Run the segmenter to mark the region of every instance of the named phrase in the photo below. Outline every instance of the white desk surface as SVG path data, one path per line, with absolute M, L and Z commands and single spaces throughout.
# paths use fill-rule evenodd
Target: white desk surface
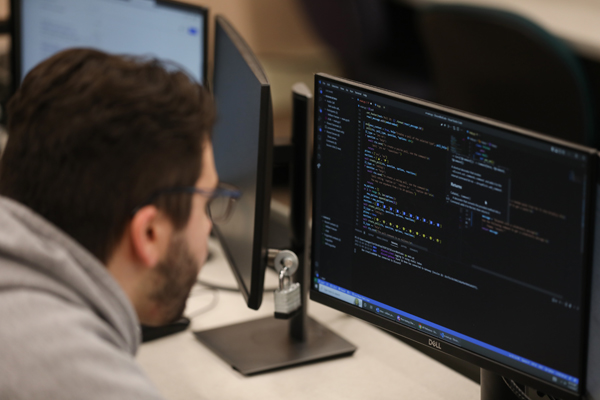
M 308 310 L 311 316 L 359 347 L 353 356 L 247 377 L 234 370 L 194 338 L 190 330 L 141 345 L 137 358 L 139 363 L 166 398 L 171 400 L 210 399 L 283 399 L 287 400 L 302 399 L 418 399 L 422 400 L 435 399 L 480 399 L 479 385 L 369 324 L 314 302 L 310 301 Z M 271 315 L 273 311 L 272 293 L 267 293 L 259 311 L 250 310 L 246 306 L 240 293 L 218 291 L 218 306 L 192 320 L 192 330 L 203 330 Z M 216 243 L 211 242 L 211 249 L 219 255 L 204 266 L 201 275 L 203 280 L 234 287 L 235 280 Z M 205 289 L 194 290 L 187 304 L 188 314 L 207 306 L 213 301 L 213 292 Z M 266 287 L 273 287 L 276 283 L 276 277 L 268 271 Z
M 600 61 L 600 0 L 398 0 L 398 1 L 411 3 L 415 5 L 422 5 L 436 3 L 447 4 L 445 3 L 472 5 L 491 7 L 515 12 L 535 22 L 568 43 L 581 55 Z

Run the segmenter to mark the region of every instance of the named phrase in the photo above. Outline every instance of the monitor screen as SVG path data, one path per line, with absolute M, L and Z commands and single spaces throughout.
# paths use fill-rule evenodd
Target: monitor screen
M 26 74 L 41 61 L 62 50 L 74 47 L 90 47 L 114 54 L 145 55 L 176 62 L 182 66 L 199 82 L 204 83 L 206 74 L 206 37 L 207 11 L 203 8 L 180 3 L 149 0 L 13 0 L 13 8 L 15 16 L 15 66 L 16 80 L 19 84 Z
M 312 276 L 311 298 L 365 319 L 373 323 L 526 384 L 565 396 L 579 396 L 584 389 L 587 315 L 591 264 L 591 215 L 593 211 L 595 151 L 426 102 L 319 73 L 315 79 L 315 137 Z
M 262 300 L 264 278 L 267 260 L 267 241 L 271 191 L 272 167 L 272 146 L 273 138 L 270 87 L 266 77 L 253 53 L 233 27 L 225 18 L 217 16 L 216 23 L 213 91 L 217 109 L 217 121 L 213 130 L 213 142 L 217 171 L 221 181 L 234 185 L 242 190 L 242 196 L 236 203 L 232 216 L 224 223 L 215 224 L 214 229 L 218 236 L 249 307 L 258 309 Z

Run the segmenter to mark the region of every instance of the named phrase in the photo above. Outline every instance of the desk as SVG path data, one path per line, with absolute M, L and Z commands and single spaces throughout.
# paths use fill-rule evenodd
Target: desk
M 429 4 L 461 4 L 488 7 L 514 12 L 530 19 L 570 44 L 581 56 L 600 61 L 600 2 L 596 0 L 572 0 L 568 1 L 562 0 L 396 0 L 402 2 L 407 2 L 417 6 L 423 6 Z
M 139 363 L 166 398 L 171 400 L 210 399 L 283 399 L 287 400 L 304 399 L 406 399 L 411 398 L 423 400 L 434 399 L 479 399 L 479 385 L 378 329 L 362 321 L 316 303 L 309 302 L 309 315 L 356 345 L 358 349 L 353 356 L 247 377 L 242 376 L 196 340 L 190 330 L 142 345 L 137 358 Z M 218 303 L 216 307 L 192 320 L 192 330 L 202 330 L 271 315 L 273 311 L 272 293 L 267 293 L 259 311 L 248 310 L 240 293 L 218 291 Z M 212 240 L 210 244 L 211 252 L 215 255 L 203 268 L 201 275 L 203 280 L 222 285 L 235 286 L 235 280 L 224 259 L 220 247 Z M 187 305 L 187 314 L 207 306 L 213 301 L 213 292 L 199 289 L 192 293 Z M 274 287 L 277 281 L 275 274 L 267 271 L 266 287 Z

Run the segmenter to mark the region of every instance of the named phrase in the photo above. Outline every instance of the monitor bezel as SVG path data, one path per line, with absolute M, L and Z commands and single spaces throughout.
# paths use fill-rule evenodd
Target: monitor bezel
M 213 229 L 218 237 L 241 292 L 249 308 L 258 310 L 262 302 L 264 287 L 264 279 L 267 265 L 268 253 L 268 233 L 272 185 L 273 121 L 270 84 L 258 60 L 246 42 L 225 17 L 218 14 L 215 19 L 215 43 L 218 29 L 222 28 L 232 41 L 254 74 L 261 86 L 260 116 L 259 123 L 259 148 L 257 168 L 257 182 L 255 204 L 255 215 L 251 264 L 251 272 L 250 287 L 247 287 L 239 270 L 235 265 L 235 261 L 224 237 L 215 223 Z M 216 62 L 217 49 L 215 44 L 215 61 L 213 80 L 217 73 Z M 213 91 L 215 86 L 213 81 Z
M 11 14 L 11 27 L 10 25 L 12 57 L 11 66 L 12 74 L 11 93 L 14 93 L 20 85 L 23 77 L 21 73 L 22 61 L 22 9 L 21 5 L 24 0 L 10 0 Z M 183 10 L 196 12 L 204 16 L 203 41 L 203 71 L 201 84 L 206 87 L 208 74 L 208 26 L 210 22 L 209 17 L 209 9 L 201 6 L 182 2 L 177 0 L 154 0 L 154 3 Z
M 560 397 L 566 400 L 580 399 L 585 394 L 587 365 L 586 356 L 588 344 L 589 306 L 591 295 L 591 288 L 594 223 L 590 222 L 586 228 L 584 269 L 583 274 L 583 303 L 581 311 L 583 317 L 581 329 L 581 374 L 578 394 L 511 367 L 473 352 L 443 341 L 438 338 L 402 325 L 350 304 L 319 292 L 311 284 L 310 299 L 364 320 L 374 325 L 438 351 L 454 356 L 521 383 Z M 365 91 L 421 106 L 479 123 L 510 131 L 529 138 L 552 143 L 585 153 L 590 157 L 587 183 L 589 190 L 585 213 L 586 220 L 591 221 L 596 204 L 596 175 L 599 164 L 597 150 L 551 137 L 498 121 L 376 87 L 323 73 L 317 73 L 314 78 L 315 91 L 314 114 L 318 115 L 317 89 L 318 79 L 325 79 L 342 84 L 353 86 Z M 314 250 L 318 236 L 315 233 L 313 223 L 311 243 Z M 313 182 L 315 182 L 317 160 L 312 160 Z M 315 275 L 313 260 L 311 260 L 311 282 Z M 317 203 L 317 190 L 313 189 L 313 205 Z M 317 217 L 317 207 L 313 207 L 313 222 Z M 318 141 L 314 141 L 313 153 L 317 152 Z M 441 348 L 431 344 L 430 339 L 435 341 Z
M 11 93 L 15 93 L 22 80 L 21 71 L 22 57 L 21 44 L 22 40 L 21 35 L 21 29 L 22 25 L 21 20 L 22 16 L 21 3 L 22 0 L 10 0 L 10 10 L 11 16 L 10 18 L 11 22 L 10 26 L 11 42 L 11 74 L 12 78 L 11 83 Z

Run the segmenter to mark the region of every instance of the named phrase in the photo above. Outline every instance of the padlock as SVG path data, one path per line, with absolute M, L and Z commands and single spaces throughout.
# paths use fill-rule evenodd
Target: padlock
M 291 317 L 300 309 L 301 303 L 300 282 L 292 283 L 290 270 L 287 266 L 279 272 L 279 289 L 274 292 L 275 314 L 275 318 L 282 319 L 287 319 Z M 286 282 L 286 277 L 287 279 L 287 285 Z

